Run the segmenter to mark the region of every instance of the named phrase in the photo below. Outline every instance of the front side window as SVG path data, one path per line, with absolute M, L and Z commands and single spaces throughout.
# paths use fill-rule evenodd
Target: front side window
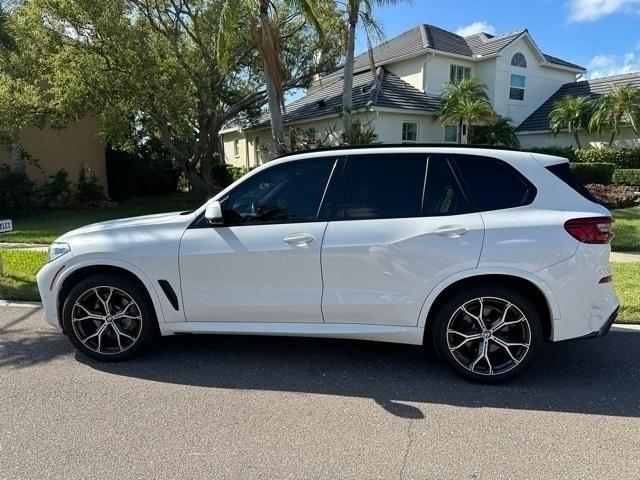
M 522 206 L 531 203 L 535 197 L 536 188 L 512 167 L 501 160 L 487 157 L 480 157 L 461 155 L 452 156 L 464 182 L 479 211 L 497 210 Z
M 417 123 L 413 122 L 404 122 L 402 125 L 402 143 L 417 143 L 417 135 L 418 127 Z
M 463 79 L 463 78 L 467 78 L 471 76 L 471 68 L 459 65 L 452 64 L 450 67 L 450 83 L 456 83 Z
M 525 86 L 525 76 L 516 74 L 511 74 L 510 89 L 509 98 L 512 100 L 524 100 Z
M 235 158 L 240 156 L 239 141 L 238 139 L 235 139 L 233 143 L 233 148 Z
M 326 187 L 335 161 L 327 159 L 305 161 L 298 161 L 272 167 L 252 177 L 233 190 L 224 202 L 224 211 L 225 223 L 231 225 L 274 223 L 308 222 L 316 220 Z
M 356 220 L 371 219 L 414 217 L 421 216 L 422 195 L 424 186 L 427 155 L 417 154 L 400 153 L 398 154 L 363 155 L 351 157 L 349 161 L 350 180 L 347 187 L 346 202 L 343 211 L 335 213 L 338 219 Z
M 444 141 L 450 143 L 454 143 L 458 141 L 458 126 L 456 125 L 445 125 L 444 128 Z

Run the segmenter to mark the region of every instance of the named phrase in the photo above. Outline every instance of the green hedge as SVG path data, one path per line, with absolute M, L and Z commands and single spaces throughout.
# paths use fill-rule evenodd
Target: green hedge
M 640 186 L 640 169 L 618 169 L 614 172 L 613 179 L 613 183 L 618 184 L 636 186 Z
M 538 147 L 529 149 L 530 152 L 551 155 L 566 158 L 571 162 L 577 162 L 576 152 L 574 148 L 570 146 L 549 146 L 547 147 Z
M 620 149 L 604 147 L 598 148 L 575 150 L 576 162 L 601 163 L 613 163 L 619 169 L 640 169 L 640 149 Z
M 591 163 L 571 163 L 571 170 L 575 177 L 584 184 L 602 184 L 607 185 L 613 183 L 613 176 L 616 168 L 614 164 L 602 162 L 598 163 L 593 162 Z

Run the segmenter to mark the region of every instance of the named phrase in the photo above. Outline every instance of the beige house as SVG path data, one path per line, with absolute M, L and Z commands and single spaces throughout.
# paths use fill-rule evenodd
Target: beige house
M 34 127 L 25 128 L 20 134 L 20 140 L 27 153 L 34 159 L 42 170 L 32 165 L 27 164 L 27 172 L 29 176 L 35 183 L 40 184 L 44 183 L 48 176 L 61 169 L 67 170 L 71 184 L 76 182 L 81 169 L 89 169 L 96 175 L 100 182 L 106 189 L 107 183 L 105 157 L 105 148 L 98 136 L 98 128 L 97 119 L 93 117 L 86 117 L 76 122 L 69 123 L 66 128 L 61 130 L 48 128 L 41 129 Z M 13 165 L 10 149 L 5 146 L 0 146 L 0 163 Z
M 484 32 L 464 37 L 432 25 L 421 24 L 372 49 L 376 70 L 372 72 L 367 52 L 354 59 L 353 107 L 360 124 L 373 127 L 381 143 L 456 143 L 459 135 L 466 141 L 467 131 L 458 132 L 458 125 L 441 125 L 437 115 L 437 106 L 444 85 L 468 76 L 474 77 L 486 84 L 489 99 L 495 111 L 503 117 L 509 117 L 515 126 L 519 126 L 565 84 L 574 83 L 586 70 L 582 67 L 543 52 L 526 29 L 495 36 Z M 288 105 L 284 117 L 285 127 L 302 129 L 312 142 L 337 143 L 340 138 L 343 73 L 341 68 L 315 81 L 305 96 Z M 274 156 L 262 147 L 271 145 L 268 118 L 264 116 L 256 123 L 242 127 L 230 127 L 221 132 L 226 162 L 237 166 L 252 167 Z

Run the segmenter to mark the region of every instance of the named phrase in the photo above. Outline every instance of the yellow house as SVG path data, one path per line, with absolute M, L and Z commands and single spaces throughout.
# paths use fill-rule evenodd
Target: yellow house
M 33 165 L 27 163 L 27 174 L 37 185 L 45 182 L 48 176 L 61 169 L 67 170 L 71 184 L 76 182 L 81 169 L 90 169 L 106 189 L 107 183 L 105 157 L 105 148 L 98 136 L 98 125 L 96 117 L 86 117 L 78 121 L 69 123 L 65 129 L 59 129 L 29 127 L 20 132 L 20 141 L 25 150 L 37 163 L 42 170 Z M 13 165 L 10 148 L 5 146 L 0 146 L 0 163 Z

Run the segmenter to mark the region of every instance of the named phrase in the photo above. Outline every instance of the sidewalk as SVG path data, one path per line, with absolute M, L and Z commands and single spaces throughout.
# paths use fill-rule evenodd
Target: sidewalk
M 613 262 L 629 263 L 636 262 L 640 262 L 640 252 L 612 252 L 610 257 L 610 261 Z
M 36 251 L 48 251 L 48 245 L 39 244 L 23 243 L 18 243 L 0 242 L 0 249 L 14 249 Z

